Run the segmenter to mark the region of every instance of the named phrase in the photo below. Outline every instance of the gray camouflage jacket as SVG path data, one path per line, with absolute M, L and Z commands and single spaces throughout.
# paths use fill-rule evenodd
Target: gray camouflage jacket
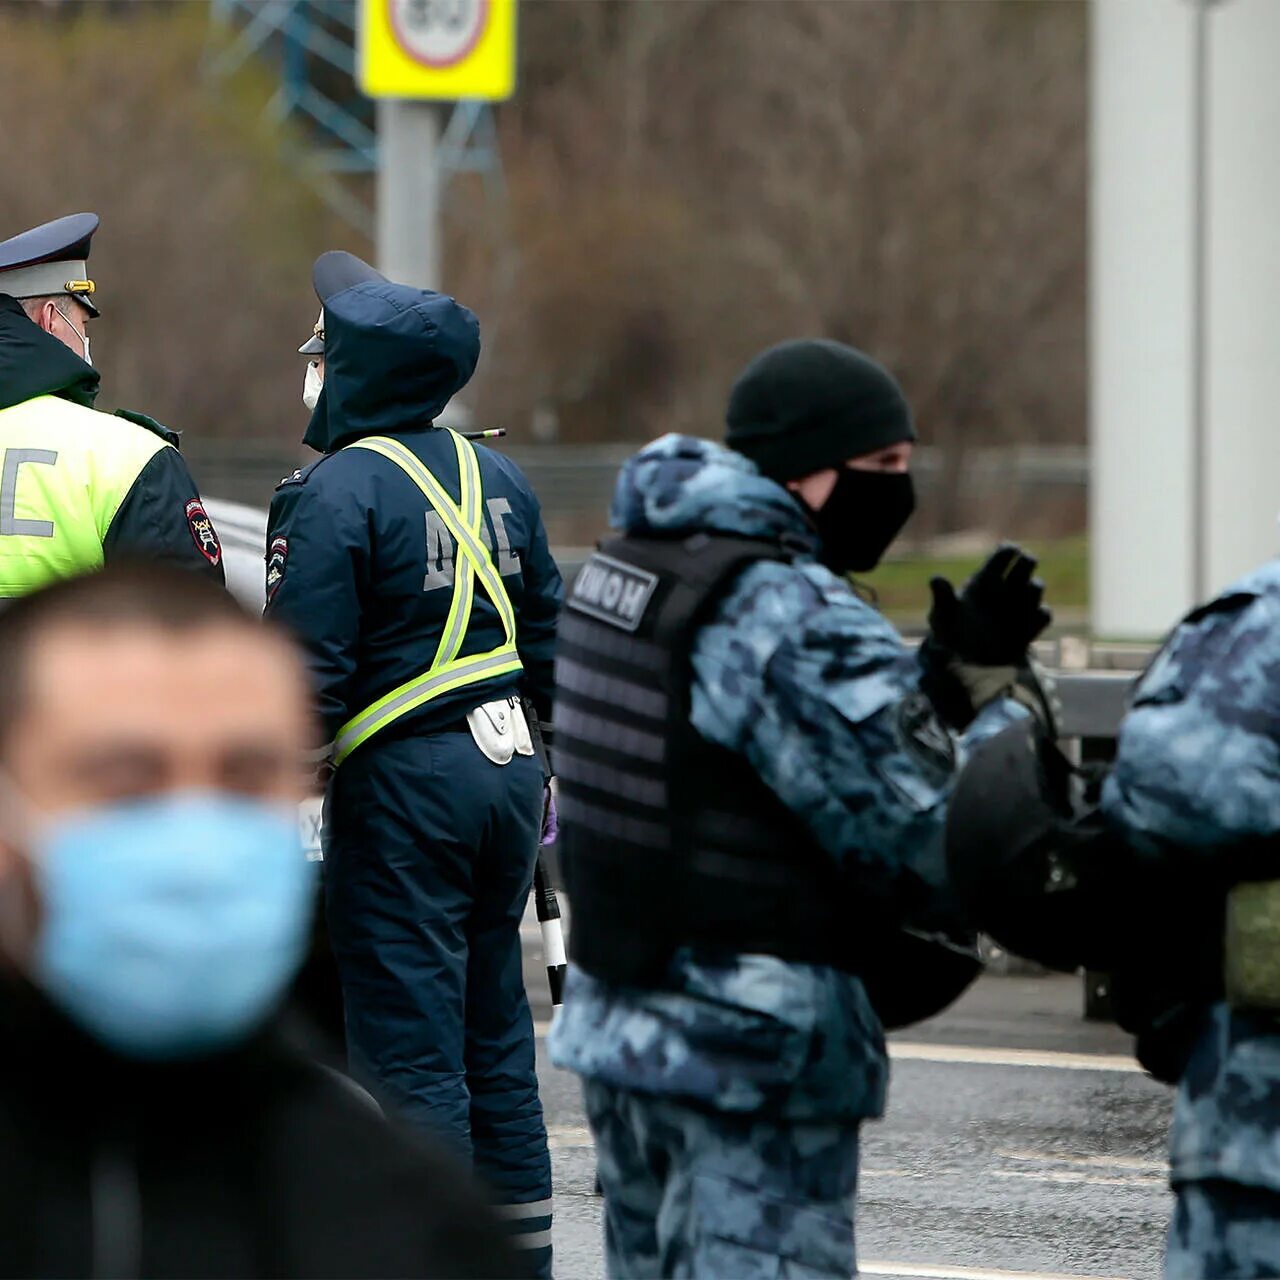
M 619 478 L 612 513 L 613 527 L 633 533 L 715 530 L 768 538 L 786 533 L 812 549 L 791 563 L 761 562 L 744 571 L 695 641 L 690 720 L 705 739 L 744 755 L 762 780 L 806 823 L 821 846 L 850 868 L 876 898 L 891 905 L 941 885 L 944 807 L 963 749 L 922 705 L 916 660 L 887 621 L 816 560 L 816 539 L 800 507 L 782 487 L 762 477 L 744 457 L 706 441 L 667 435 L 628 461 Z M 552 1061 L 586 1077 L 729 1111 L 810 1120 L 854 1119 L 882 1114 L 888 1070 L 883 1032 L 859 979 L 839 971 L 750 954 L 714 966 L 688 952 L 677 955 L 666 990 L 645 991 L 606 985 L 573 968 L 551 1038 Z M 967 741 L 989 736 L 1024 711 L 1004 701 L 987 708 L 970 729 Z
M 1139 854 L 1156 862 L 1215 857 L 1215 853 L 1236 840 L 1280 832 L 1280 563 L 1277 559 L 1248 576 L 1180 623 L 1138 686 L 1119 735 L 1117 756 L 1103 792 L 1103 810 Z M 1280 1023 L 1232 1013 L 1221 1003 L 1211 1010 L 1176 1095 L 1170 1163 L 1174 1182 L 1218 1178 L 1280 1192 Z

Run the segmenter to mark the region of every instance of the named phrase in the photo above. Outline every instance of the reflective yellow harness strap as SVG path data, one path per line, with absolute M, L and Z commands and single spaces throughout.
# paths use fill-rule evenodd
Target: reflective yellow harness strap
M 470 556 L 457 555 L 454 567 L 454 585 L 448 617 L 431 668 L 455 659 L 464 639 L 474 600 L 475 568 Z M 475 462 L 473 450 L 464 458 L 464 450 L 458 446 L 461 508 L 460 517 L 462 526 L 478 539 L 480 532 L 480 484 L 477 466 L 473 475 L 470 465 Z M 465 441 L 455 436 L 455 446 L 466 445 Z
M 397 687 L 347 722 L 335 736 L 334 765 L 338 765 L 359 746 L 394 721 L 435 698 L 466 685 L 523 669 L 515 644 L 515 610 L 481 537 L 482 486 L 478 460 L 471 444 L 452 431 L 459 464 L 460 502 L 456 504 L 418 457 L 398 441 L 387 437 L 369 437 L 346 447 L 368 449 L 395 463 L 411 478 L 441 518 L 456 544 L 454 588 L 449 612 L 434 659 L 427 671 Z M 477 577 L 496 608 L 504 629 L 504 643 L 491 651 L 458 659 L 470 618 Z
M 369 449 L 398 464 L 417 485 L 441 517 L 463 556 L 471 563 L 500 615 L 508 640 L 514 641 L 515 631 L 514 609 L 490 556 L 479 536 L 481 485 L 478 464 L 474 450 L 468 441 L 451 431 L 459 459 L 461 493 L 465 504 L 468 490 L 474 495 L 476 533 L 468 529 L 460 511 L 435 477 L 417 457 L 400 442 L 388 437 L 370 437 L 346 447 Z

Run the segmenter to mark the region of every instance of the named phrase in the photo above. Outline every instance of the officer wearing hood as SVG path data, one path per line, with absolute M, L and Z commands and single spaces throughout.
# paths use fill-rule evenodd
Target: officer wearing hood
M 0 510 L 0 599 L 18 596 L 50 582 L 102 567 L 105 563 L 140 558 L 198 570 L 222 583 L 224 573 L 219 539 L 177 446 L 179 436 L 145 415 L 119 410 L 113 415 L 94 409 L 101 376 L 92 365 L 88 322 L 98 315 L 95 282 L 87 277 L 87 260 L 99 216 L 82 212 L 58 219 L 0 242 Z
M 529 893 L 540 831 L 543 783 L 520 699 L 549 715 L 555 631 L 561 588 L 536 501 L 522 473 L 505 458 L 432 423 L 474 372 L 480 352 L 479 325 L 473 313 L 445 295 L 392 283 L 349 253 L 327 253 L 317 261 L 313 279 L 322 305 L 323 381 L 304 440 L 324 456 L 279 485 L 269 516 L 267 614 L 292 628 L 308 656 L 333 775 L 326 796 L 326 917 L 342 983 L 349 1054 L 354 1071 L 398 1114 L 472 1155 L 534 1273 L 550 1274 L 551 1169 L 535 1071 L 533 1027 L 523 985 L 519 926 Z
M 888 1067 L 882 1025 L 922 1017 L 934 996 L 892 989 L 895 976 L 924 984 L 926 955 L 948 955 L 945 1000 L 976 971 L 940 938 L 911 963 L 892 957 L 899 923 L 946 920 L 940 837 L 949 789 L 965 744 L 1027 713 L 1047 714 L 1026 650 L 1048 620 L 1031 560 L 1012 547 L 999 550 L 960 595 L 937 580 L 930 640 L 917 658 L 843 575 L 874 568 L 911 513 L 914 429 L 904 395 L 887 371 L 863 353 L 832 341 L 795 341 L 767 350 L 746 368 L 729 397 L 727 446 L 671 435 L 645 448 L 622 469 L 611 516 L 619 536 L 588 561 L 565 601 L 557 663 L 556 720 L 562 860 L 574 911 L 565 1004 L 550 1037 L 553 1061 L 583 1076 L 586 1108 L 598 1144 L 610 1276 L 683 1276 L 850 1275 L 855 1271 L 853 1215 L 861 1121 L 883 1113 Z

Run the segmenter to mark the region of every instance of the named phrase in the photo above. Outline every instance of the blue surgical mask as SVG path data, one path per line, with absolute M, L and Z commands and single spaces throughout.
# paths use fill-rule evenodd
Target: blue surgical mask
M 31 977 L 66 1014 L 114 1051 L 137 1059 L 167 1059 L 198 1056 L 232 1046 L 253 1032 L 276 1007 L 305 954 L 313 894 L 313 873 L 303 856 L 295 814 L 265 804 L 214 792 L 186 792 L 107 805 L 41 824 L 29 850 L 43 912 Z

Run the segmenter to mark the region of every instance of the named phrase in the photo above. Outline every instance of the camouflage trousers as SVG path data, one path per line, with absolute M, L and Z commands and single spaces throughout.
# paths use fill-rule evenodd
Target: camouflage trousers
M 1223 1181 L 1209 1180 L 1182 1184 L 1176 1187 L 1176 1205 L 1170 1231 L 1164 1271 L 1164 1280 L 1273 1280 L 1280 1275 L 1280 1193 Z
M 856 1275 L 853 1215 L 859 1147 L 858 1122 L 806 1124 L 695 1110 L 668 1099 L 630 1092 L 590 1080 L 583 1082 L 587 1113 L 595 1136 L 604 1201 L 606 1259 L 610 1280 L 664 1277 L 674 1280 L 809 1280 Z

